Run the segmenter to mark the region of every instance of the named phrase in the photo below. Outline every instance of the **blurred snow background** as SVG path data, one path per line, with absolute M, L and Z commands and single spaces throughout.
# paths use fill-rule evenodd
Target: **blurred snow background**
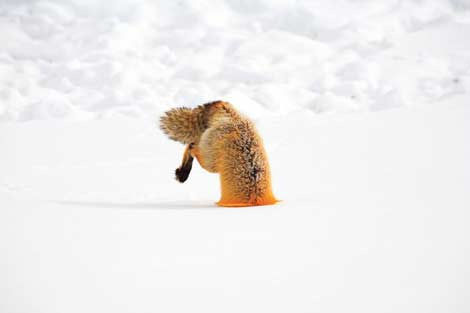
M 0 121 L 24 121 L 40 119 L 90 119 L 121 115 L 150 118 L 165 108 L 178 105 L 196 105 L 216 99 L 232 101 L 253 116 L 264 114 L 280 115 L 297 110 L 308 110 L 316 113 L 379 110 L 393 107 L 426 105 L 455 95 L 468 94 L 470 87 L 470 4 L 469 0 L 307 1 L 237 0 L 215 1 L 194 0 L 164 1 L 127 0 L 105 1 L 74 0 L 60 1 L 3 1 L 0 5 Z

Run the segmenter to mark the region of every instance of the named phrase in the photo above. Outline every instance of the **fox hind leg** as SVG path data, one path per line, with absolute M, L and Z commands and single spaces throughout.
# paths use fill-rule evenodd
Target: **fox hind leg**
M 179 182 L 184 183 L 187 179 L 188 178 L 192 168 L 193 158 L 192 154 L 191 156 L 191 151 L 193 144 L 188 144 L 184 152 L 183 158 L 180 167 L 175 170 L 175 174 L 176 178 Z
M 218 170 L 217 165 L 212 155 L 207 153 L 203 152 L 207 150 L 202 150 L 200 146 L 194 146 L 191 150 L 191 155 L 197 159 L 202 168 L 212 173 L 218 173 Z

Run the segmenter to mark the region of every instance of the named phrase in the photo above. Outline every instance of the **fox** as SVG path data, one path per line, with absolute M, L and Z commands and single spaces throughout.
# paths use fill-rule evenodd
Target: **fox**
M 200 105 L 194 108 L 182 107 L 174 108 L 167 111 L 160 117 L 160 129 L 171 139 L 186 144 L 181 164 L 175 171 L 176 180 L 183 183 L 187 180 L 191 171 L 194 157 L 196 158 L 201 167 L 211 173 L 219 173 L 221 193 L 220 199 L 216 204 L 223 207 L 238 207 L 270 205 L 278 202 L 273 193 L 272 189 L 270 168 L 263 142 L 252 121 L 237 111 L 232 104 L 219 100 Z

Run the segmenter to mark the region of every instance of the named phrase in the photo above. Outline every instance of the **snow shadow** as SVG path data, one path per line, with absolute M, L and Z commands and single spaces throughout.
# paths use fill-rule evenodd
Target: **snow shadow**
M 54 203 L 67 206 L 95 208 L 127 209 L 137 209 L 160 210 L 211 210 L 220 209 L 213 203 L 209 202 L 205 203 L 184 201 L 164 202 L 123 202 L 91 201 L 54 201 Z

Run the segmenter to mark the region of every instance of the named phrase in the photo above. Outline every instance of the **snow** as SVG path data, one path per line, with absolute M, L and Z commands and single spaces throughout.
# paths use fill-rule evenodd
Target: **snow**
M 385 312 L 467 312 L 469 288 L 470 156 L 470 39 L 470 2 L 465 0 L 369 1 L 338 0 L 334 1 L 163 1 L 121 0 L 112 2 L 36 0 L 0 2 L 0 261 L 0 312 Z M 220 186 L 217 175 L 207 173 L 195 164 L 188 181 L 181 185 L 172 178 L 182 156 L 183 146 L 167 139 L 157 127 L 157 116 L 172 106 L 192 106 L 218 99 L 227 100 L 255 120 L 266 146 L 272 170 L 274 194 L 283 201 L 273 206 L 232 209 L 216 207 Z
M 377 110 L 392 107 L 422 105 L 456 93 L 467 93 L 470 87 L 469 26 L 470 18 L 467 1 L 430 0 L 416 1 L 238 1 L 158 1 L 124 0 L 109 2 L 44 0 L 40 1 L 7 1 L 0 4 L 0 22 L 3 43 L 0 48 L 0 121 L 23 121 L 49 119 L 85 120 L 123 115 L 144 118 L 175 105 L 196 105 L 220 98 L 235 102 L 242 95 L 252 108 L 265 114 L 279 116 L 300 109 L 311 109 L 317 113 Z M 287 104 L 285 100 L 299 94 L 295 102 Z M 383 104 L 390 95 L 391 91 L 394 101 Z
M 181 185 L 174 180 L 172 171 L 179 164 L 182 147 L 166 139 L 151 126 L 136 119 L 117 119 L 71 123 L 64 121 L 6 125 L 0 127 L 1 141 L 4 148 L 1 165 L 0 272 L 1 312 L 136 312 L 185 312 L 190 311 L 223 312 L 286 312 L 398 311 L 403 312 L 461 312 L 467 310 L 469 238 L 468 222 L 470 217 L 468 191 L 470 185 L 468 104 L 455 102 L 447 106 L 338 116 L 297 113 L 276 121 L 260 121 L 260 129 L 266 141 L 273 171 L 275 192 L 283 201 L 279 205 L 241 209 L 220 209 L 213 204 L 219 197 L 217 176 L 195 166 L 188 181 Z M 306 136 L 293 136 L 293 131 Z

